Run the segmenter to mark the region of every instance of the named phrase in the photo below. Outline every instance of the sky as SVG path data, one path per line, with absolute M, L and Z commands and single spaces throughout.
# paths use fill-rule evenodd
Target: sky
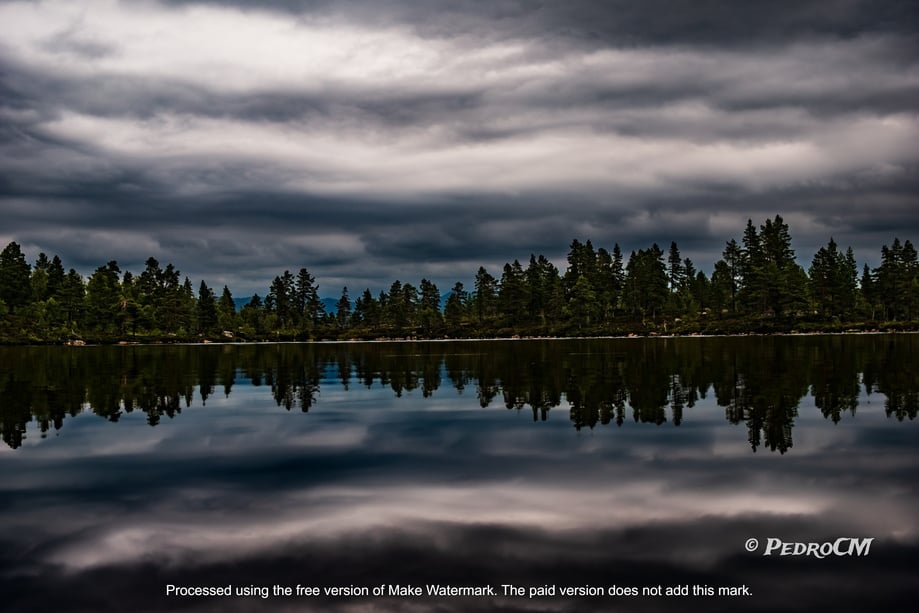
M 748 218 L 759 224 L 779 213 L 789 225 L 798 260 L 806 269 L 815 251 L 830 239 L 854 248 L 859 264 L 878 265 L 880 246 L 897 238 L 919 242 L 919 4 L 905 1 L 820 0 L 541 2 L 450 0 L 268 0 L 264 2 L 163 0 L 0 2 L 0 245 L 16 240 L 32 262 L 41 250 L 87 275 L 110 259 L 136 274 L 150 256 L 216 288 L 227 284 L 236 296 L 264 293 L 274 275 L 305 267 L 317 278 L 322 295 L 385 289 L 396 279 L 416 284 L 424 276 L 446 292 L 457 279 L 469 285 L 480 264 L 498 277 L 503 263 L 543 253 L 563 271 L 573 238 L 628 251 L 673 241 L 701 269 L 710 271 L 728 239 L 739 238 Z

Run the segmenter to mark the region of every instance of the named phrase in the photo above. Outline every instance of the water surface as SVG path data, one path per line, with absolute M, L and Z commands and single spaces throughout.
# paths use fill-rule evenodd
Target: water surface
M 215 610 L 489 610 L 520 611 L 849 610 L 880 606 L 903 611 L 918 594 L 914 571 L 919 560 L 916 415 L 919 404 L 919 338 L 915 335 L 177 346 L 1 348 L 0 353 L 0 588 L 6 610 L 120 611 Z M 261 587 L 418 585 L 493 586 L 497 597 L 260 597 Z M 753 597 L 503 597 L 502 586 L 690 587 L 747 586 Z M 875 538 L 864 557 L 762 556 L 768 538 L 792 542 L 832 542 L 841 537 Z M 252 596 L 184 598 L 164 595 L 166 585 L 255 587 Z M 744 545 L 752 537 L 762 544 L 751 554 Z

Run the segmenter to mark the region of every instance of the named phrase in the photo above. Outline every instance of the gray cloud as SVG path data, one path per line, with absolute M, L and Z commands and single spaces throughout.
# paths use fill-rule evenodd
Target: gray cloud
M 825 36 L 845 38 L 876 31 L 911 32 L 917 8 L 901 2 L 869 2 L 865 0 L 844 0 L 789 2 L 751 1 L 743 4 L 686 0 L 651 0 L 639 3 L 617 0 L 600 4 L 586 0 L 573 0 L 562 3 L 541 3 L 535 7 L 512 0 L 469 0 L 457 2 L 446 0 L 418 3 L 401 0 L 383 0 L 370 4 L 363 0 L 270 0 L 259 4 L 261 8 L 297 16 L 306 12 L 347 19 L 378 26 L 393 23 L 408 23 L 430 36 L 445 36 L 474 33 L 484 38 L 496 32 L 504 36 L 554 36 L 596 45 L 681 44 L 744 46 L 770 43 L 782 44 L 792 40 Z M 167 4 L 178 6 L 198 5 L 227 6 L 249 9 L 252 5 L 242 0 L 167 0 Z
M 4 35 L 0 64 L 0 210 L 5 218 L 0 241 L 20 241 L 31 258 L 45 250 L 85 273 L 112 258 L 135 270 L 150 254 L 212 284 L 228 283 L 238 295 L 260 291 L 284 268 L 309 267 L 323 287 L 386 288 L 393 279 L 433 278 L 445 290 L 455 279 L 469 280 L 480 263 L 496 269 L 504 262 L 543 252 L 563 268 L 568 241 L 576 237 L 628 250 L 673 240 L 704 269 L 710 269 L 727 239 L 739 236 L 747 217 L 758 222 L 779 212 L 789 222 L 802 264 L 830 237 L 855 248 L 858 260 L 876 264 L 881 243 L 916 236 L 916 99 L 919 95 L 915 7 L 899 2 L 730 3 L 549 3 L 535 8 L 515 3 L 298 2 L 237 2 L 91 3 L 79 11 L 62 2 L 32 6 L 0 2 Z

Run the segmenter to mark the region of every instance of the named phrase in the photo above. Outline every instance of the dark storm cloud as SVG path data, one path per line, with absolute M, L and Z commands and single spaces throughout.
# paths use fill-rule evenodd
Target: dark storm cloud
M 458 278 L 468 282 L 480 264 L 497 273 L 504 262 L 543 252 L 563 268 L 567 244 L 575 237 L 628 250 L 674 241 L 704 269 L 710 269 L 727 239 L 738 236 L 748 217 L 758 222 L 779 212 L 789 222 L 802 264 L 830 237 L 855 248 L 858 259 L 876 264 L 880 244 L 917 235 L 915 154 L 918 49 L 915 5 L 897 2 L 712 3 L 548 3 L 538 6 L 509 2 L 291 2 L 239 2 L 91 3 L 78 12 L 65 3 L 0 3 L 6 34 L 0 56 L 0 208 L 5 216 L 0 241 L 18 240 L 31 258 L 41 251 L 58 254 L 85 274 L 113 257 L 133 271 L 151 254 L 197 279 L 229 284 L 237 294 L 260 291 L 282 270 L 308 266 L 324 287 L 387 287 L 394 278 L 415 282 L 424 275 L 445 288 Z
M 735 45 L 742 46 L 766 43 L 779 44 L 794 40 L 821 36 L 852 37 L 868 32 L 913 32 L 912 24 L 919 15 L 919 10 L 909 2 L 871 2 L 867 0 L 811 0 L 803 2 L 759 0 L 740 3 L 705 0 L 650 0 L 638 3 L 625 0 L 597 3 L 590 0 L 572 0 L 562 3 L 541 3 L 535 6 L 513 0 L 484 0 L 413 2 L 402 0 L 383 0 L 369 3 L 364 0 L 268 0 L 259 7 L 295 15 L 311 12 L 354 19 L 376 25 L 391 23 L 408 23 L 433 36 L 475 33 L 483 37 L 497 31 L 503 36 L 560 36 L 598 45 L 659 44 Z M 167 4 L 182 6 L 197 5 L 233 6 L 251 10 L 251 4 L 240 0 L 167 0 Z

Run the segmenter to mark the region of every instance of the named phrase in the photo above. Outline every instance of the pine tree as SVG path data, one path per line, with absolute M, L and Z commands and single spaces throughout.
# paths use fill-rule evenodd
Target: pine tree
M 890 319 L 903 319 L 910 320 L 916 316 L 916 307 L 919 302 L 917 294 L 917 285 L 919 285 L 919 267 L 916 250 L 908 239 L 903 245 L 896 237 L 891 246 L 882 246 L 882 261 L 880 266 L 875 272 L 877 297 L 886 317 Z
M 140 304 L 138 280 L 130 271 L 125 271 L 122 278 L 121 284 L 120 305 L 122 324 L 122 334 L 130 326 L 132 336 L 136 336 L 138 321 L 140 317 Z
M 729 305 L 732 312 L 737 312 L 737 294 L 743 279 L 743 270 L 744 256 L 743 251 L 735 240 L 731 239 L 727 243 L 722 255 L 726 266 L 727 276 L 729 283 L 730 300 Z M 752 225 L 752 222 L 748 221 L 748 225 Z
M 212 289 L 202 280 L 199 287 L 198 299 L 196 304 L 197 326 L 199 334 L 207 336 L 214 333 L 218 323 L 218 310 L 216 297 Z
M 59 256 L 55 255 L 52 259 L 48 271 L 48 292 L 51 297 L 58 298 L 63 286 L 65 277 L 65 273 L 62 262 Z
M 418 323 L 419 299 L 418 291 L 416 287 L 410 283 L 405 283 L 402 288 L 403 297 L 402 302 L 405 313 L 407 327 L 411 328 L 413 332 Z
M 874 277 L 872 272 L 867 264 L 864 264 L 859 286 L 859 295 L 861 302 L 861 308 L 863 315 L 873 321 L 876 317 L 878 300 Z
M 336 304 L 336 310 L 335 317 L 336 325 L 341 329 L 349 328 L 351 317 L 351 301 L 348 292 L 347 286 L 344 286 L 340 297 Z
M 112 260 L 105 265 L 97 268 L 91 276 L 86 286 L 85 303 L 86 322 L 89 327 L 105 333 L 119 330 L 121 321 L 120 297 L 120 269 L 116 261 Z
M 505 264 L 498 293 L 498 310 L 501 314 L 505 324 L 513 328 L 519 328 L 527 320 L 527 295 L 525 281 L 525 274 L 518 260 L 514 260 L 513 264 Z
M 757 233 L 750 220 L 745 230 L 741 255 L 743 281 L 740 299 L 747 311 L 761 315 L 771 315 L 778 318 L 804 308 L 806 304 L 807 275 L 795 261 L 788 226 L 777 214 L 773 220 L 767 219 Z
M 715 310 L 720 316 L 723 312 L 734 308 L 735 288 L 736 288 L 734 276 L 729 265 L 725 259 L 716 261 L 710 283 L 709 302 L 711 308 Z
M 700 311 L 704 313 L 710 306 L 711 282 L 703 271 L 699 271 L 694 275 L 690 290 L 692 305 Z M 690 260 L 686 258 L 686 263 Z M 689 266 L 685 264 L 688 270 Z
M 180 290 L 178 300 L 180 307 L 180 331 L 183 331 L 187 334 L 192 328 L 195 320 L 196 302 L 193 285 L 189 278 L 186 276 Z
M 440 331 L 442 326 L 443 321 L 440 310 L 440 304 L 441 298 L 440 293 L 436 285 L 428 279 L 423 278 L 420 283 L 420 291 L 419 314 L 420 324 L 425 335 L 431 336 Z
M 613 254 L 612 272 L 615 290 L 618 298 L 620 298 L 625 284 L 625 275 L 623 255 L 620 247 L 618 243 L 614 243 Z
M 656 243 L 651 248 L 631 253 L 626 269 L 625 292 L 625 302 L 627 310 L 634 316 L 656 319 L 665 306 L 669 294 L 666 270 L 663 258 L 663 252 Z
M 599 310 L 599 305 L 596 294 L 586 276 L 579 276 L 577 282 L 570 292 L 570 297 L 567 306 L 567 312 L 571 321 L 576 327 L 579 332 L 590 328 L 595 321 Z
M 32 267 L 30 279 L 31 294 L 30 298 L 31 302 L 43 302 L 50 297 L 49 285 L 49 274 L 51 263 L 46 254 L 42 251 L 36 260 L 35 265 Z
M 401 281 L 397 279 L 391 284 L 390 289 L 385 298 L 384 317 L 384 321 L 398 333 L 402 332 L 408 323 L 408 318 L 404 301 L 403 287 Z
M 21 250 L 20 245 L 15 242 L 10 242 L 0 253 L 0 301 L 4 302 L 9 310 L 13 312 L 20 308 L 24 307 L 29 303 L 31 296 L 31 285 L 30 280 L 31 268 Z
M 684 282 L 686 276 L 681 255 L 676 242 L 671 242 L 667 257 L 668 266 L 667 270 L 668 278 L 668 284 L 671 295 L 678 293 L 683 286 Z
M 267 311 L 275 314 L 277 329 L 288 329 L 294 326 L 297 320 L 296 314 L 298 299 L 298 293 L 295 288 L 295 283 L 293 275 L 289 270 L 285 270 L 283 275 L 274 277 L 265 301 Z
M 264 309 L 263 302 L 258 294 L 254 294 L 246 305 L 240 310 L 240 317 L 247 329 L 246 332 L 252 334 L 259 335 L 263 332 L 264 328 L 263 320 L 264 316 Z
M 450 294 L 447 299 L 444 311 L 444 317 L 450 333 L 455 334 L 460 328 L 466 316 L 469 295 L 466 291 L 462 282 L 457 281 L 453 287 Z
M 66 315 L 68 326 L 72 326 L 76 323 L 81 322 L 83 318 L 83 312 L 85 293 L 85 288 L 82 277 L 77 273 L 75 269 L 71 268 L 68 272 L 63 283 L 60 294 L 62 307 Z
M 156 258 L 151 257 L 146 260 L 146 266 L 144 270 L 139 276 L 136 282 L 140 304 L 140 314 L 143 324 L 149 329 L 164 328 L 162 318 L 165 299 L 162 285 L 163 279 L 163 273 Z
M 306 268 L 301 268 L 296 276 L 293 305 L 295 323 L 302 329 L 311 330 L 316 328 L 320 325 L 325 314 L 323 306 L 318 294 L 318 285 L 313 277 Z
M 827 247 L 821 247 L 815 255 L 808 273 L 810 291 L 816 310 L 825 317 L 843 317 L 851 314 L 855 304 L 857 271 L 853 253 L 850 246 L 845 255 L 839 251 L 837 245 L 831 236 Z
M 493 318 L 496 313 L 496 281 L 494 277 L 488 273 L 484 267 L 480 267 L 475 278 L 475 290 L 472 300 L 474 307 L 475 316 L 480 324 Z
M 608 322 L 614 317 L 618 298 L 619 290 L 616 277 L 614 257 L 604 248 L 599 248 L 597 252 L 597 275 L 592 285 L 597 295 L 599 322 Z
M 366 288 L 359 299 L 355 303 L 354 311 L 352 315 L 352 319 L 355 325 L 361 326 L 372 329 L 376 329 L 380 324 L 380 307 L 378 302 L 373 296 L 369 288 Z
M 217 318 L 219 328 L 224 331 L 234 332 L 237 328 L 237 318 L 235 302 L 228 287 L 224 285 L 222 293 L 217 306 Z
M 158 264 L 155 259 L 151 258 L 147 261 L 156 263 L 154 272 L 156 276 L 155 283 L 155 297 L 153 318 L 159 328 L 168 333 L 177 333 L 186 323 L 186 309 L 188 302 L 185 289 L 179 282 L 180 274 L 171 263 L 167 264 L 166 268 L 158 271 Z M 189 281 L 188 294 L 194 295 Z M 143 282 L 144 273 L 141 277 Z
M 531 321 L 541 326 L 545 326 L 549 320 L 557 320 L 564 300 L 555 297 L 555 293 L 561 289 L 561 282 L 557 268 L 543 255 L 536 256 L 531 254 L 529 264 L 524 274 L 527 294 L 527 310 Z

